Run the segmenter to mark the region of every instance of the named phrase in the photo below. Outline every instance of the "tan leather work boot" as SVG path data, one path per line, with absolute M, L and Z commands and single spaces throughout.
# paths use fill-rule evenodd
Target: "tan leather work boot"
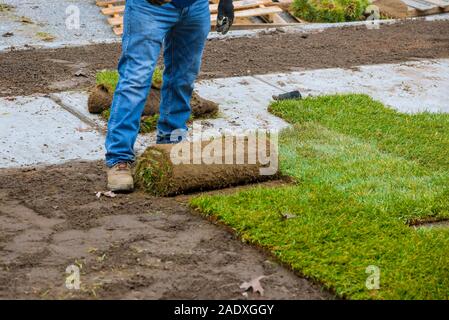
M 109 190 L 114 192 L 119 191 L 126 192 L 133 191 L 134 187 L 133 178 L 131 168 L 131 164 L 124 162 L 122 163 L 118 163 L 114 166 L 108 169 L 107 176 L 108 182 L 107 187 Z

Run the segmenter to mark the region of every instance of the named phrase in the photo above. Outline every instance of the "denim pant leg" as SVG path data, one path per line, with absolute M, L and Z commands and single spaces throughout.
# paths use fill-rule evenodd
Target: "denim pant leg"
M 187 130 L 187 121 L 189 120 L 191 112 L 190 101 L 193 90 L 194 82 L 199 72 L 201 63 L 202 55 L 205 44 L 210 28 L 210 19 L 209 4 L 207 0 L 197 0 L 194 4 L 181 10 L 181 15 L 178 23 L 168 32 L 164 41 L 164 61 L 165 67 L 163 77 L 163 85 L 161 94 L 160 113 L 160 117 L 158 123 L 158 143 L 169 143 L 177 142 L 183 139 Z
M 111 109 L 105 145 L 106 149 L 106 163 L 109 168 L 119 162 L 131 162 L 135 160 L 134 145 L 140 126 L 140 119 L 150 88 L 153 73 L 165 35 L 179 19 L 179 10 L 171 6 L 157 6 L 149 4 L 146 0 L 127 0 L 124 18 L 124 32 L 122 44 L 122 54 L 118 67 L 120 79 L 115 92 Z

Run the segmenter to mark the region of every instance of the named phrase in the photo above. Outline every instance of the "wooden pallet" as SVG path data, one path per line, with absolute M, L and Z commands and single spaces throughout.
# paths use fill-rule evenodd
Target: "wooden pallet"
M 251 27 L 251 23 L 247 18 L 255 17 L 259 17 L 267 23 L 271 23 L 274 26 L 292 25 L 284 20 L 279 14 L 287 10 L 293 0 L 279 0 L 279 2 L 274 2 L 271 0 L 238 0 L 234 1 L 235 17 L 235 26 L 238 28 L 244 26 Z M 107 21 L 112 27 L 115 34 L 120 36 L 123 32 L 123 15 L 125 8 L 125 0 L 97 0 L 97 6 L 102 7 L 101 12 L 108 17 Z M 210 0 L 211 23 L 214 28 L 217 18 L 218 4 L 218 0 Z M 256 28 L 260 27 L 257 23 Z
M 285 21 L 280 14 L 284 11 L 289 12 L 289 8 L 293 0 L 279 0 L 276 3 L 271 0 L 234 0 L 235 18 L 234 29 L 248 29 L 264 27 L 264 24 L 257 23 L 253 24 L 249 18 L 258 17 L 267 23 L 266 27 L 270 26 L 279 27 L 293 25 Z M 379 6 L 381 12 L 392 18 L 400 18 L 421 16 L 449 12 L 449 0 L 375 0 L 373 4 Z M 102 8 L 101 12 L 108 17 L 108 22 L 112 27 L 115 34 L 120 36 L 123 32 L 123 15 L 125 8 L 125 0 L 97 0 L 96 5 Z M 211 24 L 214 29 L 216 21 L 218 6 L 218 0 L 210 0 Z M 299 22 L 305 22 L 299 19 L 295 19 Z
M 377 6 L 382 14 L 390 18 L 403 18 L 421 16 L 449 12 L 449 0 L 374 0 L 373 5 Z
M 449 12 L 449 0 L 402 0 L 408 7 L 408 16 L 421 16 Z

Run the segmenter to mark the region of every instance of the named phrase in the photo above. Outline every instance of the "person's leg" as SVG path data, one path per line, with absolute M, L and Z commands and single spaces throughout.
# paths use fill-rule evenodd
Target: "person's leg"
M 106 163 L 108 167 L 112 167 L 119 163 L 134 161 L 134 145 L 139 129 L 141 116 L 150 89 L 152 76 L 160 51 L 163 40 L 166 34 L 179 19 L 179 11 L 170 5 L 159 6 L 151 5 L 145 0 L 127 0 L 124 18 L 124 32 L 122 44 L 122 55 L 118 66 L 120 77 L 114 96 L 109 119 L 106 140 Z
M 179 142 L 182 138 L 178 136 L 175 140 L 171 139 L 171 134 L 180 131 L 185 134 L 187 130 L 187 122 L 191 115 L 190 100 L 192 95 L 194 82 L 199 72 L 200 68 L 202 55 L 206 39 L 210 29 L 210 19 L 209 4 L 207 0 L 198 0 L 192 5 L 180 10 L 181 17 L 178 23 L 168 32 L 164 42 L 164 61 L 165 67 L 163 77 L 163 85 L 161 94 L 160 113 L 158 124 L 158 132 L 157 143 L 170 143 Z

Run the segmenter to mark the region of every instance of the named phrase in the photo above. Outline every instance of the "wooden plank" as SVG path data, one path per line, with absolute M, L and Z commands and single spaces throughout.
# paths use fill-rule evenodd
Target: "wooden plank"
M 293 0 L 277 0 L 280 2 L 274 2 L 271 0 L 239 0 L 234 1 L 235 13 L 235 20 L 233 29 L 255 29 L 260 28 L 264 25 L 263 27 L 293 25 L 295 24 L 289 24 L 278 14 L 283 12 L 282 6 L 287 11 Z M 110 16 L 107 20 L 112 27 L 115 34 L 120 36 L 123 32 L 123 17 L 122 15 L 125 9 L 124 5 L 127 0 L 97 0 L 96 2 L 98 6 L 102 7 L 101 11 L 105 16 Z M 209 0 L 211 14 L 211 22 L 214 29 L 216 20 L 216 14 L 218 10 L 218 0 Z M 249 18 L 259 16 L 266 20 L 275 23 L 270 25 L 261 24 L 254 24 L 250 22 Z
M 428 11 L 436 8 L 439 9 L 435 5 L 430 3 L 423 0 L 402 0 L 404 3 L 408 5 L 408 6 L 420 11 Z
M 279 13 L 283 11 L 282 9 L 276 6 L 269 6 L 271 7 L 264 8 L 260 8 L 244 10 L 235 12 L 235 17 L 238 18 L 250 17 L 267 15 L 275 13 Z M 123 24 L 123 17 L 119 16 L 120 17 L 114 17 L 108 18 L 108 23 L 112 26 L 119 26 Z M 211 15 L 211 23 L 215 23 L 217 19 L 217 15 L 213 15 L 212 17 Z
M 108 7 L 110 5 L 120 5 L 125 3 L 125 0 L 97 0 L 96 3 L 97 6 L 104 7 Z
M 107 19 L 109 24 L 114 27 L 119 26 L 123 24 L 123 17 L 121 16 L 117 17 L 112 17 Z
M 293 1 L 294 0 L 287 0 L 280 2 L 274 2 L 271 0 L 243 0 L 239 1 L 235 1 L 233 2 L 235 11 L 240 10 L 246 9 L 255 8 L 259 7 L 261 5 L 268 6 L 272 6 L 285 7 L 286 9 L 290 6 Z M 217 13 L 218 11 L 218 4 L 211 4 L 210 6 L 210 10 L 211 14 Z
M 101 10 L 104 15 L 113 15 L 123 13 L 125 10 L 125 6 L 123 5 L 119 5 L 121 6 L 116 6 L 108 7 L 104 8 Z
M 425 0 L 425 1 L 440 7 L 440 8 L 444 8 L 449 7 L 449 0 Z
M 270 0 L 244 0 L 240 1 L 234 1 L 234 11 L 253 8 L 257 8 L 261 5 L 270 6 L 283 6 L 287 8 L 292 2 L 292 0 L 285 1 L 281 3 L 277 3 Z M 101 10 L 103 14 L 108 15 L 112 15 L 116 14 L 123 13 L 125 9 L 125 5 L 118 5 L 120 6 L 106 7 Z M 218 13 L 218 4 L 210 4 L 210 10 L 211 14 Z
M 277 13 L 283 12 L 283 11 L 280 7 L 274 6 L 269 6 L 271 7 L 263 8 L 258 8 L 239 11 L 235 11 L 235 17 L 247 17 L 262 16 Z M 217 19 L 216 15 L 212 15 L 214 16 L 211 16 L 211 22 L 215 22 Z
M 278 14 L 280 13 L 273 13 L 275 14 L 270 14 L 266 16 L 262 16 L 262 19 L 271 24 L 275 23 L 280 24 L 284 24 L 288 23 Z M 267 6 L 263 5 L 260 5 L 259 8 L 264 8 Z
M 436 7 L 432 9 L 426 11 L 422 11 L 415 9 L 411 7 L 408 7 L 408 17 L 413 17 L 430 15 L 443 13 L 448 12 L 449 12 L 449 7 L 442 9 L 440 7 Z

